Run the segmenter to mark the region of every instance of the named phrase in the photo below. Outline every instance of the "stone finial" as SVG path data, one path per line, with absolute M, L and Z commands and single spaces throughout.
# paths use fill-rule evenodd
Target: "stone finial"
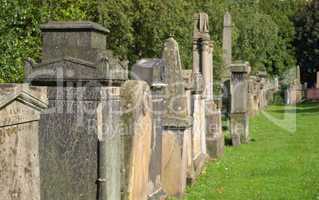
M 193 37 L 196 39 L 200 39 L 198 38 L 204 39 L 208 39 L 210 38 L 209 33 L 209 19 L 207 14 L 203 12 L 199 12 L 201 13 L 195 13 L 194 16 L 193 21 L 194 19 L 194 28 Z
M 231 27 L 232 26 L 231 17 L 230 13 L 228 12 L 226 12 L 224 16 L 224 27 Z

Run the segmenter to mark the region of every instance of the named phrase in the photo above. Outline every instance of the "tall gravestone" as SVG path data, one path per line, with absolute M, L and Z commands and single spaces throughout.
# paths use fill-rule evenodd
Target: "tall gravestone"
M 93 22 L 51 22 L 42 26 L 43 44 L 42 60 L 41 64 L 26 63 L 26 80 L 33 85 L 48 86 L 49 109 L 41 115 L 39 138 L 41 194 L 41 199 L 52 200 L 60 199 L 67 200 L 121 199 L 121 161 L 120 114 L 120 89 L 119 85 L 127 79 L 127 64 L 114 57 L 110 51 L 106 50 L 106 36 L 108 30 Z
M 148 195 L 150 200 L 160 199 L 165 197 L 165 193 L 162 188 L 161 179 L 161 172 L 162 150 L 163 119 L 164 101 L 164 94 L 166 86 L 164 78 L 164 72 L 165 64 L 162 59 L 142 59 L 137 62 L 132 68 L 132 75 L 133 79 L 142 80 L 147 82 L 151 88 L 152 100 L 153 111 L 152 115 L 153 123 L 152 131 L 151 148 L 151 158 L 149 168 L 149 185 L 148 183 L 149 190 Z
M 205 13 L 196 13 L 194 16 L 193 48 L 193 79 L 194 83 L 193 92 L 193 117 L 194 121 L 193 126 L 193 140 L 194 148 L 193 148 L 196 171 L 200 172 L 206 156 L 208 152 L 211 158 L 215 158 L 220 156 L 223 154 L 224 138 L 221 128 L 221 113 L 214 103 L 213 90 L 213 60 L 212 56 L 213 50 L 213 44 L 210 38 L 209 31 L 209 24 L 208 15 Z
M 12 200 L 40 200 L 40 183 L 39 160 L 39 152 L 38 133 L 40 114 L 47 106 L 46 97 L 46 92 L 45 88 L 31 87 L 31 88 L 25 85 L 9 84 L 1 84 L 0 87 L 0 178 L 0 195 L 1 199 Z
M 131 80 L 124 83 L 124 84 L 121 88 L 121 124 L 123 133 L 121 135 L 124 149 L 122 155 L 123 160 L 122 165 L 123 176 L 122 179 L 123 182 L 122 187 L 122 199 L 129 200 L 147 200 L 149 193 L 149 178 L 151 155 L 152 152 L 151 147 L 152 134 L 153 130 L 152 119 L 152 104 L 151 93 L 148 85 L 143 81 L 136 81 Z
M 162 58 L 165 63 L 164 78 L 166 84 L 164 109 L 163 124 L 164 129 L 163 133 L 162 150 L 162 176 L 161 178 L 164 190 L 168 195 L 175 196 L 181 196 L 184 192 L 186 185 L 187 155 L 187 150 L 186 145 L 187 143 L 185 135 L 190 134 L 191 120 L 187 113 L 187 102 L 185 94 L 185 88 L 182 75 L 182 69 L 179 51 L 177 42 L 172 38 L 170 38 L 165 41 Z
M 235 147 L 243 143 L 247 143 L 249 140 L 249 132 L 248 125 L 249 121 L 248 112 L 248 79 L 250 71 L 250 67 L 248 63 L 243 63 L 237 62 L 239 63 L 232 64 L 231 67 L 232 76 L 231 77 L 231 97 L 232 95 L 231 104 L 231 129 L 232 143 Z

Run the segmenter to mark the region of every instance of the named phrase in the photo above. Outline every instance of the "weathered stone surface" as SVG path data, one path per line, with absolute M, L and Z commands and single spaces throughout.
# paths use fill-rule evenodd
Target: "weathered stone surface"
M 162 57 L 166 65 L 165 66 L 164 80 L 167 85 L 165 95 L 166 95 L 165 102 L 165 109 L 164 122 L 163 124 L 164 128 L 162 146 L 162 181 L 164 190 L 168 195 L 175 196 L 179 196 L 183 195 L 186 185 L 186 180 L 188 164 L 188 160 L 187 159 L 189 154 L 188 150 L 189 140 L 189 129 L 191 125 L 191 118 L 188 112 L 189 107 L 187 97 L 185 91 L 185 87 L 182 72 L 182 67 L 180 59 L 179 51 L 177 42 L 172 37 L 165 41 Z
M 162 188 L 161 179 L 161 172 L 162 150 L 163 119 L 164 103 L 165 96 L 164 95 L 166 84 L 162 81 L 164 81 L 164 70 L 165 64 L 162 59 L 142 59 L 135 64 L 132 68 L 132 75 L 133 79 L 139 80 L 143 80 L 147 82 L 151 88 L 152 100 L 152 104 L 153 108 L 152 117 L 153 121 L 151 147 L 151 157 L 149 169 L 149 190 L 148 194 L 150 200 L 164 198 L 166 195 Z
M 147 200 L 149 192 L 148 188 L 149 180 L 149 168 L 151 156 L 152 123 L 152 99 L 151 99 L 149 86 L 145 82 L 139 81 L 126 81 L 121 89 L 121 106 L 122 112 L 121 121 L 124 133 L 121 137 L 124 145 L 123 158 L 122 167 L 123 165 L 123 192 L 122 199 L 135 200 Z
M 234 146 L 238 146 L 242 143 L 246 143 L 249 141 L 248 118 L 248 91 L 249 87 L 248 82 L 248 78 L 250 71 L 250 67 L 248 63 L 236 63 L 231 65 L 231 71 L 232 73 L 231 80 L 231 130 L 232 142 Z
M 231 16 L 229 12 L 226 12 L 224 16 L 224 20 L 223 39 L 223 60 L 224 70 L 223 77 L 221 77 L 225 80 L 229 79 L 231 75 L 230 68 L 230 66 L 232 62 L 232 25 Z
M 216 106 L 215 103 L 211 102 L 206 102 L 206 128 L 207 132 L 206 137 L 207 152 L 209 156 L 211 159 L 215 159 L 220 157 L 223 156 L 224 152 L 224 143 L 225 145 L 224 139 L 224 135 L 222 131 L 222 127 L 221 112 Z
M 182 74 L 182 66 L 177 42 L 172 38 L 170 38 L 165 41 L 162 58 L 166 64 L 164 71 L 164 80 L 167 85 L 165 95 L 165 107 L 164 126 L 169 127 L 185 127 L 190 126 L 191 120 L 187 114 L 187 102 L 185 94 L 185 88 L 183 79 Z
M 119 196 L 120 190 L 119 185 L 120 175 L 119 160 L 118 155 L 113 155 L 119 152 L 119 134 L 115 131 L 119 130 L 116 126 L 119 122 L 116 112 L 108 113 L 111 108 L 115 111 L 119 111 L 119 92 L 118 88 L 110 88 L 106 87 L 100 88 L 66 88 L 48 87 L 49 95 L 55 94 L 55 90 L 59 90 L 68 94 L 55 99 L 50 95 L 49 107 L 41 116 L 40 125 L 40 159 L 41 181 L 41 198 L 46 199 L 75 199 L 96 200 L 98 192 L 97 180 L 102 180 L 98 173 L 99 145 L 100 141 L 105 141 L 107 145 L 105 154 L 109 162 L 106 171 L 106 177 L 101 177 L 108 180 L 107 185 L 110 196 Z M 76 96 L 82 97 L 84 99 L 73 98 Z M 91 97 L 86 95 L 94 93 Z M 109 126 L 110 122 L 114 127 Z M 112 114 L 115 116 L 107 116 Z M 85 91 L 92 91 L 88 93 Z
M 46 99 L 46 94 L 44 88 L 30 87 L 26 85 L 2 84 L 0 86 L 0 175 L 1 179 L 0 184 L 0 193 L 1 199 L 12 200 L 40 200 L 40 177 L 39 166 L 38 133 L 40 115 L 41 111 L 47 107 Z
M 187 165 L 187 152 L 185 148 L 186 145 L 185 140 L 185 132 L 184 134 L 185 129 L 175 130 L 169 129 L 165 129 L 163 135 L 163 145 L 162 150 L 163 148 L 162 165 L 162 181 L 163 187 L 166 193 L 170 196 L 174 196 L 179 197 L 183 195 L 186 187 Z
M 26 81 L 41 84 L 41 82 L 50 82 L 52 83 L 68 81 L 80 81 L 97 80 L 102 83 L 111 81 L 116 82 L 121 82 L 127 79 L 128 75 L 127 71 L 128 67 L 128 61 L 122 61 L 113 55 L 111 51 L 106 50 L 106 36 L 107 30 L 99 25 L 92 22 L 51 22 L 42 26 L 43 43 L 42 62 L 43 63 L 37 64 L 30 62 L 26 63 L 25 71 L 26 77 Z
M 243 113 L 235 113 L 231 114 L 231 128 L 232 144 L 233 146 L 237 146 L 243 143 L 248 143 L 249 141 L 249 122 L 248 115 L 247 113 L 241 114 Z

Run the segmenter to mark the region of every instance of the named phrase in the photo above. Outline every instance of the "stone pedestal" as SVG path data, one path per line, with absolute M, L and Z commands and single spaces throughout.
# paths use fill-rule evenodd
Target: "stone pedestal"
M 224 143 L 225 145 L 224 139 L 224 135 L 222 131 L 222 127 L 221 112 L 216 106 L 214 102 L 208 102 L 210 101 L 206 102 L 206 127 L 207 133 L 206 138 L 207 152 L 209 156 L 211 159 L 215 159 L 220 157 L 223 156 L 224 152 Z
M 47 107 L 46 98 L 46 92 L 45 88 L 31 87 L 31 88 L 25 85 L 11 84 L 1 84 L 0 87 L 0 174 L 1 178 L 0 185 L 0 193 L 1 199 L 36 200 L 40 200 L 40 184 L 38 131 L 40 115 L 41 111 Z
M 235 114 L 231 114 L 231 129 L 232 145 L 234 146 L 238 146 L 243 143 L 248 143 L 249 141 L 249 118 L 247 113 L 233 113 Z
M 105 49 L 106 43 L 106 35 L 108 31 L 99 25 L 91 22 L 51 22 L 41 27 L 43 34 L 43 59 L 40 64 L 26 63 L 26 80 L 34 85 L 43 86 L 48 86 L 48 93 L 49 103 L 48 110 L 41 114 L 39 136 L 41 199 L 52 200 L 60 199 L 67 200 L 121 199 L 121 156 L 122 151 L 120 117 L 120 84 L 127 79 L 127 63 L 113 56 L 111 52 Z
M 250 72 L 250 67 L 248 63 L 236 63 L 231 65 L 231 70 L 232 74 L 231 79 L 231 98 L 232 96 L 231 103 L 231 130 L 232 142 L 234 146 L 238 146 L 242 143 L 246 143 L 249 141 L 248 118 L 248 76 Z

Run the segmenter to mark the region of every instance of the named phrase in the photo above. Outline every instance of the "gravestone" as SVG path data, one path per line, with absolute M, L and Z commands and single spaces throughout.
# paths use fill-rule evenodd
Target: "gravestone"
M 142 59 L 137 62 L 132 68 L 132 75 L 133 79 L 139 80 L 143 80 L 147 82 L 151 88 L 153 110 L 152 115 L 153 122 L 151 145 L 151 159 L 149 167 L 149 199 L 160 199 L 165 197 L 165 193 L 162 188 L 161 179 L 161 172 L 162 150 L 163 119 L 164 101 L 164 93 L 166 85 L 164 82 L 164 70 L 165 64 L 162 59 Z
M 26 68 L 26 80 L 34 85 L 48 86 L 49 109 L 41 115 L 39 138 L 41 186 L 41 199 L 52 200 L 60 199 L 67 200 L 121 199 L 121 153 L 122 149 L 120 137 L 120 84 L 127 79 L 127 62 L 121 61 L 105 49 L 107 30 L 99 25 L 91 22 L 51 22 L 41 27 L 43 34 L 43 47 L 42 60 L 41 64 L 27 63 Z
M 40 182 L 38 133 L 40 114 L 47 106 L 46 97 L 46 92 L 45 88 L 29 87 L 27 85 L 9 84 L 1 84 L 0 87 L 0 175 L 1 179 L 0 184 L 0 195 L 1 199 L 12 200 L 40 200 Z
M 163 122 L 164 129 L 163 133 L 162 150 L 162 182 L 165 192 L 171 196 L 181 196 L 184 192 L 186 186 L 187 164 L 187 137 L 184 135 L 190 134 L 191 120 L 187 113 L 187 102 L 185 94 L 185 88 L 182 73 L 182 69 L 178 46 L 177 42 L 172 38 L 170 38 L 165 41 L 162 57 L 165 63 L 164 76 L 164 80 L 167 85 L 165 92 L 165 98 Z
M 193 89 L 192 115 L 194 120 L 193 127 L 193 149 L 195 169 L 197 173 L 200 173 L 208 153 L 211 158 L 215 158 L 222 155 L 224 143 L 224 137 L 221 128 L 220 118 L 221 112 L 214 103 L 213 90 L 213 44 L 210 38 L 208 23 L 208 15 L 205 13 L 196 13 L 194 16 L 193 48 L 193 79 L 195 86 Z
M 248 125 L 249 121 L 248 112 L 248 78 L 250 71 L 250 67 L 248 63 L 243 63 L 237 62 L 239 63 L 232 64 L 231 67 L 232 76 L 231 77 L 231 97 L 232 95 L 231 104 L 231 129 L 232 143 L 235 147 L 243 143 L 248 143 L 249 139 L 249 134 Z
M 133 200 L 147 200 L 149 193 L 149 169 L 151 158 L 151 144 L 153 127 L 152 122 L 152 101 L 149 86 L 143 81 L 127 81 L 121 88 L 121 122 L 123 129 L 122 140 L 124 147 L 122 156 L 123 161 L 122 164 L 123 178 L 122 199 Z

